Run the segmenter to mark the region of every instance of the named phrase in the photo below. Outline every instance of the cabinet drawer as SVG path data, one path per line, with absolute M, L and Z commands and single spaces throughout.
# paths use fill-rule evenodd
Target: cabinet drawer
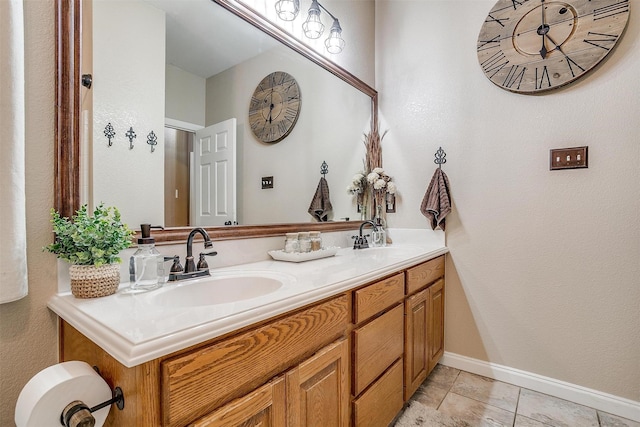
M 406 294 L 409 295 L 421 289 L 444 275 L 445 271 L 445 256 L 441 256 L 414 267 L 407 270 L 406 288 L 407 288 Z
M 359 323 L 388 308 L 401 301 L 404 296 L 404 274 L 400 273 L 381 281 L 367 286 L 354 292 L 354 323 Z
M 402 360 L 400 359 L 377 381 L 361 396 L 353 402 L 354 427 L 387 427 L 403 407 L 403 371 Z
M 370 383 L 387 369 L 397 358 L 403 355 L 404 309 L 401 304 L 367 324 L 353 331 L 354 359 L 354 376 L 353 387 L 354 395 L 360 394 Z
M 245 332 L 194 351 L 165 361 L 161 363 L 163 426 L 182 426 L 233 399 L 242 396 L 310 355 L 339 336 L 344 335 L 349 320 L 348 297 L 343 295 L 274 321 L 256 329 Z

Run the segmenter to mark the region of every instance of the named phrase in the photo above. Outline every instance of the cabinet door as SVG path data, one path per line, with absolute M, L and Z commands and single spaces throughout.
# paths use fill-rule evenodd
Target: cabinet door
M 287 373 L 287 396 L 288 426 L 293 427 L 349 427 L 349 348 L 347 340 L 342 340 L 328 346 L 298 366 Z
M 430 308 L 429 289 L 425 289 L 407 299 L 405 305 L 405 390 L 404 397 L 405 401 L 410 399 L 410 398 L 426 378 L 429 367 L 430 352 L 428 338 L 428 334 L 430 323 Z
M 444 353 L 444 305 L 445 301 L 444 290 L 444 280 L 440 279 L 429 288 L 429 306 L 430 310 L 429 321 L 429 372 L 434 368 Z
M 286 423 L 286 390 L 284 377 L 279 377 L 243 397 L 234 400 L 208 415 L 189 425 L 195 427 L 252 427 L 256 426 L 265 427 L 284 427 Z

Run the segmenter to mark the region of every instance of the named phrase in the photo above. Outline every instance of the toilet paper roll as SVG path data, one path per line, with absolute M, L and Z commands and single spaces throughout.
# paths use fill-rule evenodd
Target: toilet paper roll
M 17 427 L 61 427 L 60 416 L 66 405 L 75 400 L 80 400 L 91 408 L 112 398 L 112 392 L 109 386 L 105 381 L 89 364 L 79 361 L 70 361 L 57 364 L 44 369 L 31 378 L 22 390 L 18 398 L 15 411 L 15 420 Z M 93 413 L 96 427 L 101 427 L 104 423 L 109 412 L 110 405 Z

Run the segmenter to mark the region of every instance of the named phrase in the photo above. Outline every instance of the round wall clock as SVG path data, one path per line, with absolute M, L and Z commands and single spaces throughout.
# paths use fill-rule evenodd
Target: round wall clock
M 285 72 L 277 71 L 266 76 L 257 86 L 252 96 L 249 111 L 249 123 L 253 133 L 261 141 L 267 143 L 275 143 L 281 141 L 293 130 L 300 113 L 301 104 L 300 89 L 295 79 Z
M 629 0 L 499 0 L 487 16 L 479 34 L 477 45 L 478 60 L 485 74 L 494 84 L 509 91 L 528 94 L 552 90 L 572 82 L 586 74 L 605 58 L 612 50 L 621 37 L 629 18 Z

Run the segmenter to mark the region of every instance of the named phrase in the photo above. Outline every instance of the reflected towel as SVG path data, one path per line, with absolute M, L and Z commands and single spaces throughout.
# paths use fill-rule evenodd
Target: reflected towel
M 445 231 L 445 217 L 451 212 L 451 208 L 449 186 L 449 182 L 448 178 L 441 168 L 438 168 L 434 174 L 424 196 L 420 209 L 423 215 L 428 219 L 433 230 L 438 226 Z
M 324 177 L 321 177 L 317 188 L 310 205 L 308 211 L 318 222 L 323 222 L 328 220 L 328 214 L 332 209 L 332 205 L 330 200 L 328 183 Z

